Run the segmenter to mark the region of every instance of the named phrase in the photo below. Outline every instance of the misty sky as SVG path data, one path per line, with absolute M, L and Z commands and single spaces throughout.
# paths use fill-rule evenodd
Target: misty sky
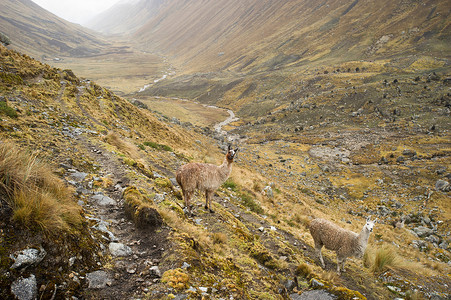
M 31 0 L 45 9 L 62 18 L 71 22 L 82 24 L 90 20 L 92 17 L 109 8 L 120 0 L 51 0 Z

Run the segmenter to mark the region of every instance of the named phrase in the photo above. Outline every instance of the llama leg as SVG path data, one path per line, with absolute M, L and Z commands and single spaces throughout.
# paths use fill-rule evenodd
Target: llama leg
M 193 215 L 192 212 L 191 208 L 190 201 L 192 194 L 191 192 L 186 192 L 184 193 L 185 203 L 185 209 L 187 210 L 188 214 L 192 216 Z
M 322 245 L 315 243 L 315 249 L 318 257 L 319 257 L 322 267 L 325 268 L 325 264 L 323 259 L 321 251 L 322 247 Z
M 213 191 L 206 191 L 206 204 L 205 208 L 208 209 L 209 209 L 210 213 L 214 213 L 214 212 L 211 208 L 211 201 L 213 193 Z
M 345 266 L 346 258 L 345 256 L 342 260 L 342 264 L 341 268 L 342 272 L 345 272 Z
M 345 271 L 344 267 L 346 259 L 346 257 L 338 257 L 337 255 L 337 271 L 338 275 L 340 275 L 342 271 L 343 272 Z

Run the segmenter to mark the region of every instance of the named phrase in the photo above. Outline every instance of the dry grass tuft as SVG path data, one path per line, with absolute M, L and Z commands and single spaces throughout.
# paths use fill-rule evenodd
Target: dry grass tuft
M 39 229 L 48 233 L 54 233 L 60 230 L 64 230 L 69 231 L 80 226 L 82 221 L 80 209 L 72 197 L 72 191 L 66 187 L 64 183 L 55 175 L 51 171 L 47 165 L 41 161 L 34 155 L 24 152 L 11 143 L 2 143 L 0 146 L 0 195 L 13 210 L 11 219 L 31 229 Z
M 296 269 L 295 273 L 297 276 L 301 276 L 307 279 L 310 279 L 314 274 L 311 266 L 305 263 L 301 263 Z
M 387 245 L 383 245 L 375 249 L 367 249 L 363 257 L 363 263 L 365 267 L 369 268 L 371 272 L 375 273 L 379 273 L 384 271 L 388 269 L 411 269 L 411 267 L 416 268 L 412 264 L 411 266 L 397 254 L 397 250 L 393 246 Z
M 213 234 L 212 239 L 214 244 L 226 244 L 228 239 L 227 235 L 223 233 L 219 232 L 217 232 Z

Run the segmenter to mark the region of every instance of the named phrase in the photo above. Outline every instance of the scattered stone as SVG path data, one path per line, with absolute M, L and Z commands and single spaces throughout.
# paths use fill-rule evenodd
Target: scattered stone
M 35 265 L 39 263 L 43 260 L 47 253 L 46 252 L 41 246 L 40 250 L 32 248 L 23 250 L 19 252 L 14 255 L 16 256 L 12 255 L 9 257 L 15 261 L 13 265 L 10 267 L 13 269 L 24 269 L 28 267 L 28 266 Z
M 108 235 L 107 239 L 110 241 L 118 241 L 118 239 L 112 232 L 108 230 L 107 225 L 108 224 L 104 221 L 100 220 L 98 224 L 95 226 L 93 228 L 98 230 Z
M 262 226 L 263 227 L 259 227 L 258 230 L 262 232 L 264 232 L 264 227 Z
M 291 280 L 287 280 L 287 281 L 284 285 L 288 292 L 292 292 L 297 285 L 295 281 Z
M 267 186 L 263 189 L 262 194 L 267 196 L 269 198 L 273 198 L 274 196 L 273 191 L 271 187 L 272 186 Z
M 190 268 L 192 266 L 186 262 L 184 262 L 181 268 L 184 269 Z
M 291 294 L 290 297 L 291 300 L 320 300 L 318 299 L 325 300 L 334 300 L 338 298 L 334 295 L 324 290 L 312 290 L 310 291 L 306 291 L 301 294 L 302 295 L 296 294 Z
M 111 254 L 115 257 L 120 257 L 129 256 L 133 254 L 133 252 L 131 248 L 121 243 L 120 243 L 113 242 L 109 244 L 109 250 Z
M 116 204 L 116 201 L 113 199 L 100 193 L 91 197 L 91 200 L 95 201 L 99 206 L 111 206 Z
M 94 272 L 86 274 L 86 276 L 88 283 L 88 288 L 95 289 L 100 289 L 105 288 L 108 284 L 108 286 L 112 284 L 112 280 L 110 276 L 106 271 L 99 270 Z
M 310 283 L 311 287 L 315 288 L 319 288 L 324 287 L 324 284 L 323 283 L 319 281 L 314 278 L 310 281 Z
M 412 157 L 417 155 L 416 151 L 409 149 L 405 149 L 404 151 L 403 149 L 402 155 L 406 156 L 407 157 Z
M 433 234 L 433 230 L 429 228 L 422 226 L 420 226 L 413 229 L 413 230 L 418 236 L 419 237 L 424 237 L 429 236 Z
M 14 294 L 17 299 L 22 300 L 32 300 L 37 299 L 37 284 L 35 275 L 32 274 L 30 277 L 26 278 L 22 278 L 22 277 L 13 282 L 11 286 L 11 290 L 12 294 Z
M 451 187 L 448 181 L 442 180 L 438 180 L 435 185 L 435 189 L 438 191 L 441 191 L 446 192 L 450 191 Z
M 403 163 L 405 161 L 405 157 L 403 156 L 399 156 L 396 160 L 396 162 L 401 163 Z
M 69 169 L 69 173 L 70 171 L 71 173 L 69 176 L 69 177 L 77 182 L 81 182 L 85 179 L 88 174 L 83 172 L 79 172 L 79 171 L 73 169 Z
M 151 275 L 158 277 L 161 277 L 161 272 L 158 266 L 152 266 L 149 270 Z
M 159 203 L 165 200 L 165 194 L 155 194 L 154 201 L 158 203 Z

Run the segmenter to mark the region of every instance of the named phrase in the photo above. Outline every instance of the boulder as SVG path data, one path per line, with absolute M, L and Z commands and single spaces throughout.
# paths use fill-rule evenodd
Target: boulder
M 450 191 L 451 187 L 448 181 L 442 180 L 438 180 L 435 185 L 435 189 L 438 191 L 441 191 L 446 192 Z
M 131 248 L 121 243 L 120 243 L 113 242 L 109 244 L 109 250 L 112 256 L 117 257 L 122 257 L 129 256 L 133 254 L 133 252 Z
M 32 274 L 30 277 L 26 278 L 22 278 L 22 277 L 13 282 L 11 286 L 11 290 L 12 294 L 14 294 L 17 299 L 22 300 L 32 300 L 37 299 L 38 294 L 37 291 L 37 284 L 35 275 Z
M 10 257 L 15 261 L 13 265 L 10 267 L 13 269 L 24 269 L 31 265 L 35 265 L 42 261 L 46 255 L 46 251 L 41 247 L 40 250 L 32 248 L 26 249 L 19 252 L 16 252 L 16 255 L 11 255 Z
M 91 197 L 91 201 L 92 200 L 100 206 L 111 206 L 116 204 L 116 201 L 113 199 L 100 193 Z
M 419 237 L 425 237 L 429 236 L 433 234 L 433 230 L 429 228 L 422 226 L 420 226 L 413 229 L 414 231 L 418 236 Z
M 86 274 L 86 278 L 88 282 L 88 288 L 93 289 L 100 289 L 104 288 L 108 285 L 112 285 L 112 280 L 110 276 L 106 271 L 99 270 L 94 272 Z

